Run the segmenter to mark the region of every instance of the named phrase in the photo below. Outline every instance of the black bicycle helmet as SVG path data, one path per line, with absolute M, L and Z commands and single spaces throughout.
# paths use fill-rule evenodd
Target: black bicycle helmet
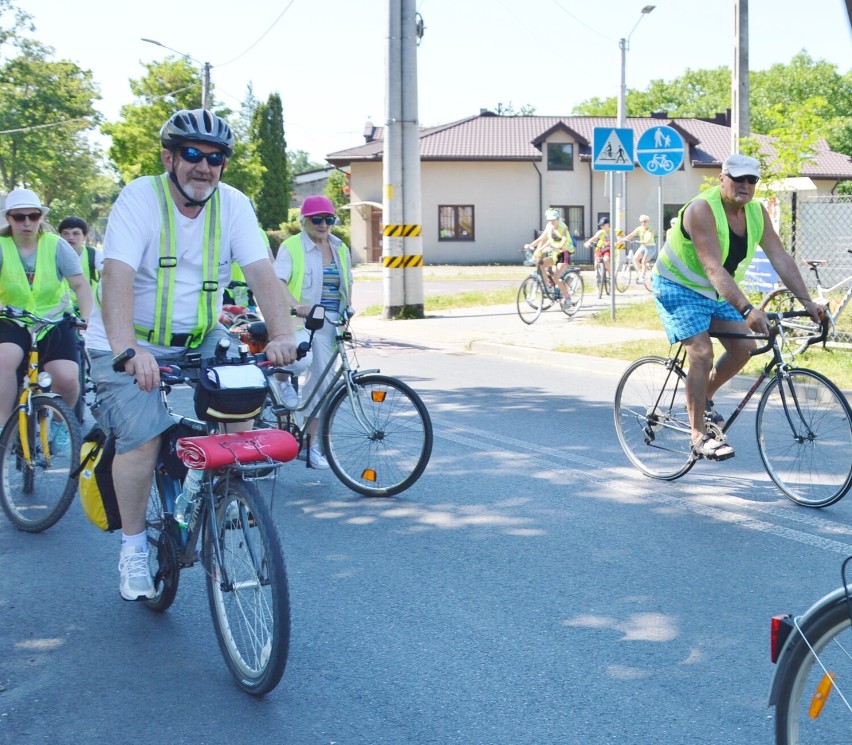
M 610 222 L 610 218 L 605 216 L 600 218 L 598 223 L 598 227 L 601 228 L 605 225 L 608 225 Z
M 232 156 L 234 145 L 234 135 L 227 122 L 210 111 L 203 109 L 177 111 L 163 126 L 160 132 L 160 139 L 164 148 L 171 149 L 179 146 L 186 141 L 192 141 L 209 143 L 220 147 L 227 156 Z

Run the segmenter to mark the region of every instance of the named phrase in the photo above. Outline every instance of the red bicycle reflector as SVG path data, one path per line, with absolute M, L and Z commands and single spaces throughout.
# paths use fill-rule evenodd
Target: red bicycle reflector
M 368 468 L 363 470 L 362 475 L 362 479 L 367 481 L 376 482 L 377 480 L 377 472 L 373 469 Z
M 772 663 L 776 663 L 783 647 L 793 627 L 793 616 L 790 614 L 780 614 L 772 617 L 771 622 L 770 654 Z
M 371 398 L 373 402 L 380 403 L 384 402 L 387 392 L 382 390 L 373 390 L 371 393 Z

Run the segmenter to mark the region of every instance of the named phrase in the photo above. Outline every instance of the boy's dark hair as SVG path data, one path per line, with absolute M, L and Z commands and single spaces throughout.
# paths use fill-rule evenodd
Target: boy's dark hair
M 73 216 L 63 218 L 58 227 L 58 232 L 62 232 L 64 230 L 77 228 L 81 229 L 84 235 L 88 235 L 88 226 L 85 220 L 79 217 Z

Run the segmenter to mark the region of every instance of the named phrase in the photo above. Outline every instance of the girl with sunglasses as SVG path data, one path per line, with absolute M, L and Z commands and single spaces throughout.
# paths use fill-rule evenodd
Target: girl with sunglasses
M 305 197 L 299 213 L 302 232 L 284 241 L 279 249 L 275 263 L 276 274 L 283 284 L 298 317 L 306 318 L 314 304 L 320 303 L 326 308 L 326 317 L 331 321 L 339 321 L 341 312 L 350 304 L 352 280 L 350 248 L 330 232 L 336 221 L 335 208 L 331 200 L 321 194 Z M 323 371 L 334 353 L 335 335 L 336 330 L 333 323 L 327 323 L 314 335 L 311 354 L 293 368 L 296 375 L 307 369 L 305 384 L 307 391 L 317 387 L 321 394 L 331 381 L 316 378 Z M 298 456 L 312 468 L 325 469 L 330 468 L 319 447 L 317 433 L 318 424 L 315 419 L 307 431 L 310 446 Z M 285 397 L 292 392 L 285 390 Z
M 0 305 L 24 308 L 42 317 L 56 318 L 73 310 L 73 298 L 69 291 L 69 285 L 76 295 L 82 320 L 88 321 L 92 309 L 93 299 L 91 288 L 85 277 L 79 257 L 73 247 L 61 237 L 45 229 L 43 219 L 48 210 L 31 189 L 15 189 L 7 195 L 4 210 L 7 225 L 0 229 Z M 75 332 L 71 326 L 64 324 L 53 328 L 39 340 L 39 353 L 44 369 L 53 376 L 53 388 L 73 410 L 79 396 L 78 349 Z M 10 320 L 2 320 L 0 324 L 0 428 L 4 425 L 12 410 L 31 343 L 29 330 Z M 64 441 L 53 444 L 60 449 L 69 445 Z M 67 438 L 67 429 L 61 428 L 56 431 Z

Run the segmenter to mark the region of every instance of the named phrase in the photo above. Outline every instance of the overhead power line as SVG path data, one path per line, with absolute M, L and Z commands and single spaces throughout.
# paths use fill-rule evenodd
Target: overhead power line
M 92 117 L 84 116 L 53 123 L 37 125 L 0 131 L 0 134 L 5 134 L 23 132 L 46 128 L 49 128 L 58 126 L 73 122 L 82 121 L 86 121 Z

